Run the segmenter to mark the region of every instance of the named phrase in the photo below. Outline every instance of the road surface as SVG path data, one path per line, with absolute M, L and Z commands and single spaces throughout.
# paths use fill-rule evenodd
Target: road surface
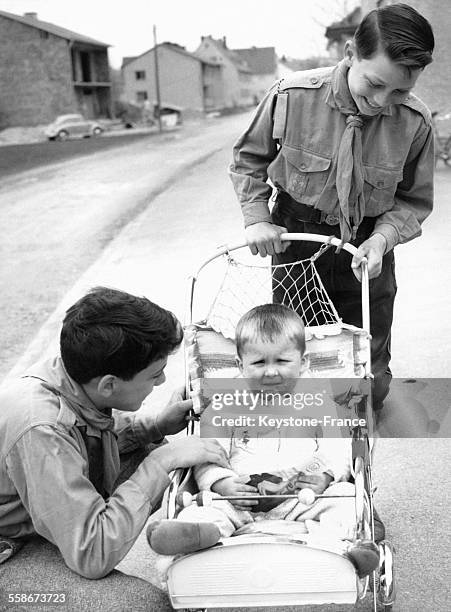
M 25 230 L 15 227 L 15 240 L 11 239 L 2 256 L 7 257 L 10 249 L 15 255 L 6 260 L 13 267 L 15 256 L 23 262 L 10 274 L 2 277 L 2 291 L 10 282 L 17 289 L 2 306 L 12 305 L 17 310 L 19 285 L 13 279 L 20 274 L 23 286 L 22 307 L 13 318 L 17 325 L 25 325 L 23 345 L 43 318 L 41 311 L 34 313 L 32 302 L 46 303 L 49 312 L 69 289 L 71 298 L 93 284 L 110 284 L 146 295 L 182 316 L 186 277 L 195 269 L 197 264 L 218 245 L 242 235 L 240 214 L 225 170 L 230 159 L 230 145 L 241 128 L 239 120 L 234 119 L 208 137 L 191 143 L 169 142 L 161 148 L 157 157 L 146 151 L 104 155 L 98 157 L 95 167 L 71 162 L 66 168 L 40 176 L 38 181 L 17 186 L 8 199 L 10 214 L 20 209 Z M 449 568 L 450 447 L 449 439 L 379 439 L 373 469 L 377 484 L 376 504 L 387 526 L 388 535 L 397 548 L 398 599 L 395 609 L 401 612 L 448 612 L 450 605 Z M 399 290 L 394 327 L 393 368 L 395 375 L 403 377 L 450 377 L 449 345 L 451 338 L 448 289 L 451 281 L 447 237 L 451 227 L 450 209 L 446 206 L 451 180 L 451 172 L 441 168 L 437 177 L 437 211 L 426 224 L 424 237 L 397 249 Z M 152 163 L 174 165 L 177 154 L 186 157 L 188 148 L 210 145 L 215 144 L 202 163 L 186 169 L 165 182 L 165 189 L 148 195 L 149 185 L 138 181 L 141 205 L 136 209 L 128 202 L 129 217 L 119 214 L 125 200 L 116 199 L 118 193 L 130 192 L 136 185 L 137 177 L 153 168 Z M 121 565 L 122 569 L 153 580 L 152 567 L 145 539 L 141 538 Z M 180 355 L 173 358 L 168 370 L 169 386 L 181 381 Z M 72 187 L 52 193 L 50 189 L 69 179 Z M 75 256 L 77 249 L 86 254 L 79 261 Z M 88 228 L 81 238 L 76 236 L 82 227 Z M 55 258 L 64 269 L 57 273 Z M 115 222 L 124 227 L 118 236 Z M 9 217 L 0 217 L 3 228 Z M 110 175 L 105 169 L 110 163 L 113 169 Z M 35 319 L 27 323 L 26 313 Z
M 100 143 L 101 139 L 35 145 L 38 152 L 54 145 L 83 146 L 76 156 L 56 164 L 45 163 L 26 172 L 20 172 L 2 180 L 0 187 L 0 308 L 3 315 L 0 327 L 2 336 L 0 358 L 0 380 L 6 375 L 36 332 L 83 271 L 97 259 L 107 245 L 133 218 L 150 205 L 157 194 L 181 178 L 186 171 L 202 157 L 230 145 L 234 126 L 244 125 L 247 116 L 237 115 L 187 126 L 182 130 L 141 138 L 130 144 L 126 144 L 80 157 L 80 152 Z M 17 163 L 17 170 L 23 169 L 32 146 L 24 145 L 21 163 Z M 33 149 L 33 164 L 40 158 Z M 0 147 L 0 155 L 10 147 Z

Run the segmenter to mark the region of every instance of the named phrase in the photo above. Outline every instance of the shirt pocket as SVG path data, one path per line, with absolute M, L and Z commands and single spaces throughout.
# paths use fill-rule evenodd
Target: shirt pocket
M 395 194 L 397 189 L 398 183 L 402 180 L 403 174 L 401 169 L 389 169 L 364 165 L 364 182 L 365 214 L 372 217 L 380 215 L 393 207 Z
M 283 174 L 280 178 L 280 186 L 284 189 L 295 199 L 308 205 L 312 205 L 316 204 L 325 186 L 328 176 L 331 163 L 331 159 L 306 150 L 292 147 L 288 145 L 284 144 L 281 150 L 282 156 L 284 161 Z

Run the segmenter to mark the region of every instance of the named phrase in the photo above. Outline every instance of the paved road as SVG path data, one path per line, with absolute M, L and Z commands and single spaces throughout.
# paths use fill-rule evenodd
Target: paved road
M 225 171 L 231 153 L 223 147 L 158 196 L 149 208 L 141 213 L 106 250 L 100 261 L 90 269 L 71 295 L 72 300 L 88 286 L 99 282 L 110 283 L 130 291 L 140 291 L 171 309 L 179 316 L 183 316 L 186 278 L 217 245 L 236 239 L 242 234 L 240 214 Z M 396 561 L 399 585 L 398 603 L 395 608 L 398 612 L 448 612 L 450 594 L 447 568 L 449 564 L 448 527 L 451 483 L 447 467 L 451 459 L 449 439 L 380 439 L 377 449 L 374 472 L 378 487 L 376 503 L 398 552 Z M 441 239 L 451 228 L 449 209 L 444 205 L 451 182 L 451 173 L 440 172 L 437 178 L 437 214 L 427 223 L 425 237 L 399 249 L 398 266 L 399 295 L 394 333 L 397 347 L 393 361 L 395 375 L 406 377 L 423 375 L 450 378 L 449 359 L 444 354 L 451 338 L 446 319 L 435 316 L 435 304 L 439 310 L 448 299 L 449 273 L 443 262 L 449 262 L 449 246 Z M 155 574 L 145 540 L 142 536 L 121 566 L 126 571 L 154 580 Z M 181 381 L 181 355 L 176 355 L 169 364 L 168 376 L 171 385 Z M 156 392 L 148 404 L 157 403 L 158 396 Z M 295 608 L 283 608 L 287 612 Z
M 2 180 L 0 188 L 0 308 L 3 314 L 0 324 L 1 343 L 0 360 L 0 379 L 4 376 L 21 354 L 36 332 L 83 271 L 97 259 L 107 244 L 140 212 L 149 206 L 156 195 L 179 179 L 194 163 L 217 150 L 229 142 L 235 126 L 245 123 L 245 116 L 238 115 L 186 126 L 181 130 L 140 138 L 131 144 L 120 140 L 121 145 L 88 155 L 78 156 L 53 164 L 44 164 Z M 40 151 L 47 151 L 55 145 L 92 147 L 101 146 L 101 138 L 90 141 L 41 144 L 23 147 L 23 160 L 17 165 L 18 169 L 27 163 L 26 154 L 30 153 L 33 164 L 40 160 Z M 0 155 L 8 148 L 0 146 Z
M 90 155 L 113 148 L 126 146 L 158 135 L 154 132 L 145 131 L 134 133 L 133 130 L 124 134 L 103 136 L 96 138 L 75 139 L 62 142 L 56 141 L 17 145 L 0 146 L 0 176 L 5 177 L 51 164 L 58 163 L 81 156 Z
M 226 126 L 229 133 L 222 138 L 215 136 L 217 152 L 209 155 L 202 164 L 179 173 L 176 180 L 166 182 L 166 188 L 152 198 L 109 245 L 64 298 L 69 304 L 91 285 L 102 283 L 145 294 L 182 316 L 186 278 L 201 260 L 217 246 L 241 234 L 241 220 L 225 170 L 230 157 L 230 144 L 239 128 L 235 121 Z M 396 561 L 399 581 L 397 612 L 448 612 L 450 599 L 449 580 L 449 534 L 450 480 L 448 467 L 451 459 L 449 439 L 429 439 L 381 440 L 378 444 L 374 471 L 378 486 L 377 505 L 387 525 L 388 533 L 398 549 Z M 446 238 L 451 228 L 451 219 L 447 199 L 451 183 L 451 172 L 440 169 L 437 178 L 437 212 L 427 224 L 424 237 L 398 250 L 398 272 L 399 291 L 394 332 L 393 364 L 395 375 L 406 377 L 425 375 L 432 377 L 450 377 L 449 345 L 451 338 L 448 313 L 450 277 L 449 250 Z M 122 569 L 153 580 L 153 571 L 144 539 L 140 538 L 131 553 L 123 562 Z M 103 184 L 103 196 L 119 189 L 120 181 L 126 181 L 128 190 L 133 181 L 128 172 L 127 158 L 121 156 L 123 170 L 116 181 Z M 172 359 L 168 371 L 169 387 L 181 381 L 180 354 Z M 170 144 L 158 157 L 160 165 L 167 159 L 173 162 L 177 148 Z M 97 185 L 100 178 L 97 173 L 78 202 L 83 202 Z M 44 331 L 46 339 L 55 328 L 51 326 Z M 65 204 L 63 214 L 67 216 L 71 209 Z M 168 389 L 158 388 L 162 399 Z M 196 140 L 190 146 L 202 146 L 202 141 Z M 53 206 L 58 208 L 58 198 L 53 198 Z M 77 176 L 82 176 L 82 168 L 78 168 Z M 152 400 L 159 399 L 156 392 Z

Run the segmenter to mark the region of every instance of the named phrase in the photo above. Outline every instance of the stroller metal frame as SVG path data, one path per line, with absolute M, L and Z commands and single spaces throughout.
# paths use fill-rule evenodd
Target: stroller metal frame
M 364 526 L 365 498 L 368 504 L 371 535 L 374 541 L 373 488 L 371 470 L 371 456 L 370 439 L 359 434 L 353 440 L 353 474 L 355 485 L 355 504 L 357 533 L 363 533 Z M 381 609 L 387 612 L 391 610 L 394 599 L 393 564 L 393 551 L 389 543 L 384 541 L 379 544 L 381 559 L 379 569 L 356 586 L 357 600 L 363 598 L 370 584 L 372 592 L 374 612 Z M 185 321 L 186 326 L 193 324 L 193 308 L 196 284 L 200 273 L 209 263 L 231 252 L 249 246 L 245 243 L 240 242 L 219 248 L 214 254 L 207 258 L 189 280 L 189 285 Z M 177 494 L 190 480 L 190 470 L 180 469 L 173 473 L 170 486 L 165 494 L 162 506 L 168 517 L 175 517 L 177 509 Z M 285 233 L 281 235 L 281 241 L 308 241 L 336 247 L 354 255 L 358 249 L 348 243 L 344 243 L 336 237 L 301 233 Z M 363 259 L 361 266 L 362 278 L 361 284 L 362 302 L 362 329 L 370 339 L 369 278 L 367 260 Z M 372 379 L 370 354 L 364 365 L 364 379 Z M 188 398 L 190 390 L 190 382 L 187 361 L 185 357 L 185 379 Z M 195 418 L 188 423 L 187 434 L 194 434 Z M 370 404 L 368 413 L 371 414 L 371 399 L 369 396 Z M 181 608 L 173 601 L 177 609 Z M 242 607 L 247 605 L 243 600 Z M 218 606 L 217 601 L 214 606 Z

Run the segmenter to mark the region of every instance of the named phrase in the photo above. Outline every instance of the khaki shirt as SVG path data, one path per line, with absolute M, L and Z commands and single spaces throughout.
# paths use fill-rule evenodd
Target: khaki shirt
M 234 146 L 230 175 L 241 206 L 246 226 L 263 221 L 271 221 L 268 202 L 273 192 L 268 177 L 274 186 L 288 193 L 297 201 L 321 210 L 328 214 L 338 215 L 338 198 L 335 183 L 327 181 L 331 167 L 336 159 L 337 150 L 346 125 L 346 114 L 340 109 L 347 108 L 350 113 L 358 112 L 339 66 L 299 72 L 274 85 L 257 109 L 250 126 Z M 374 117 L 365 117 L 362 132 L 365 216 L 377 217 L 374 232 L 381 233 L 387 239 L 387 251 L 397 244 L 409 241 L 421 234 L 421 224 L 430 213 L 433 205 L 433 179 L 434 157 L 432 122 L 429 111 L 419 99 L 410 94 L 404 103 L 390 106 Z
M 89 480 L 89 468 L 86 448 L 76 425 L 77 418 L 64 399 L 51 392 L 40 379 L 25 377 L 4 386 L 0 393 L 0 536 L 17 537 L 38 533 L 58 547 L 67 565 L 76 572 L 88 578 L 99 578 L 110 572 L 129 551 L 170 482 L 167 472 L 150 454 L 138 467 L 131 477 L 118 487 L 106 502 L 100 495 Z M 137 413 L 129 414 L 115 411 L 114 415 L 119 451 L 126 452 L 160 438 L 160 432 L 147 423 L 145 428 Z M 89 408 L 90 401 L 72 380 L 65 380 L 67 374 L 52 361 L 48 369 L 51 386 L 67 395 L 69 388 L 76 392 L 70 399 Z

